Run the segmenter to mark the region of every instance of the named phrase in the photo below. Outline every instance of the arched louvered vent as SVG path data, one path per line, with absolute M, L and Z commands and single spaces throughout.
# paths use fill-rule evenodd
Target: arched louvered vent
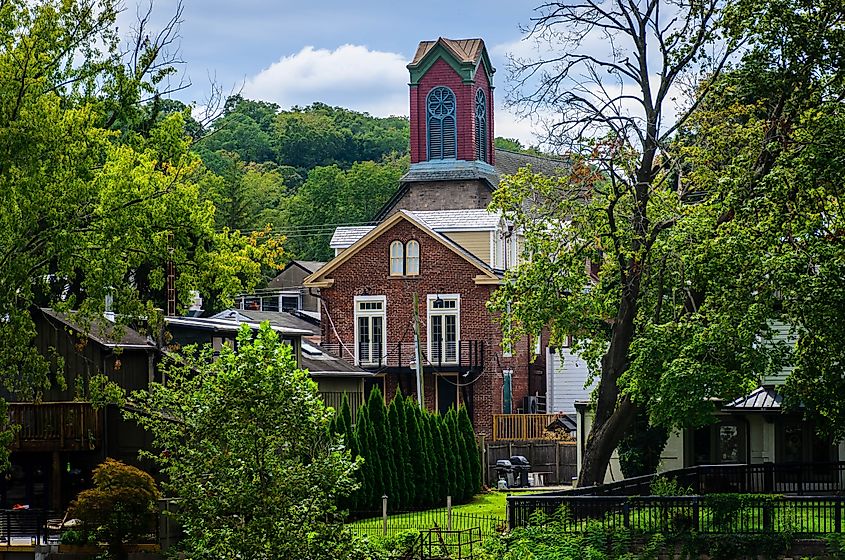
M 487 117 L 486 98 L 482 90 L 478 88 L 475 98 L 475 103 L 476 155 L 476 159 L 482 161 L 488 161 L 487 154 L 488 141 L 487 138 Z
M 428 159 L 455 159 L 457 150 L 456 125 L 456 103 L 454 94 L 448 87 L 440 86 L 431 90 L 427 98 L 428 149 Z

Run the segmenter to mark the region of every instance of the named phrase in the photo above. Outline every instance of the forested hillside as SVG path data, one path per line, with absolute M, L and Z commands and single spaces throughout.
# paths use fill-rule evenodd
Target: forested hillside
M 248 231 L 269 227 L 287 237 L 286 250 L 289 257 L 313 260 L 326 260 L 332 256 L 328 242 L 336 225 L 367 222 L 391 196 L 409 165 L 408 154 L 409 123 L 406 117 L 382 118 L 320 103 L 284 111 L 276 104 L 245 99 L 239 95 L 228 98 L 221 115 L 206 129 L 197 126 L 194 148 L 209 170 L 204 192 L 217 208 L 217 228 Z

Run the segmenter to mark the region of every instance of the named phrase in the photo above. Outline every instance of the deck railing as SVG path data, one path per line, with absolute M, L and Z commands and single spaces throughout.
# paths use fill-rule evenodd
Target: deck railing
M 556 440 L 565 436 L 556 432 L 548 431 L 547 427 L 562 414 L 493 414 L 493 423 L 492 441 L 507 441 Z
M 92 450 L 98 449 L 102 443 L 102 411 L 94 409 L 90 402 L 48 402 L 44 403 L 9 403 L 9 421 L 20 426 L 12 446 L 12 450 L 39 451 L 59 451 Z
M 355 343 L 338 344 L 334 343 L 325 343 L 320 345 L 328 354 L 341 358 L 366 369 L 405 368 L 414 368 L 416 361 L 416 345 L 412 342 L 387 342 L 386 349 L 368 344 L 359 349 L 356 362 Z M 433 352 L 429 353 L 427 346 L 424 342 L 421 349 L 423 369 L 467 370 L 483 368 L 485 357 L 485 341 L 471 340 L 462 340 L 435 347 Z

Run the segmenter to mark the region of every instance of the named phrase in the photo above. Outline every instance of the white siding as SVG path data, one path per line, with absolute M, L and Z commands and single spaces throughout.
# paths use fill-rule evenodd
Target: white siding
M 595 382 L 588 388 L 583 387 L 589 374 L 586 362 L 577 356 L 567 348 L 561 349 L 550 349 L 550 355 L 547 385 L 547 395 L 548 399 L 547 408 L 549 412 L 563 412 L 569 414 L 575 414 L 574 402 L 588 400 Z
M 794 346 L 798 338 L 796 333 L 792 332 L 792 326 L 781 322 L 773 322 L 770 326 L 774 329 L 775 333 L 773 339 L 776 343 L 784 342 L 791 346 Z M 785 383 L 788 376 L 794 369 L 792 365 L 787 365 L 776 374 L 764 377 L 763 381 L 763 385 L 781 385 Z

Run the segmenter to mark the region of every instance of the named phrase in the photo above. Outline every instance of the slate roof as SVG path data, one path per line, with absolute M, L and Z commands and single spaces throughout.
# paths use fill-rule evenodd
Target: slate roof
M 426 211 L 414 211 L 404 210 L 405 213 L 425 224 L 428 228 L 437 232 L 444 232 L 465 230 L 474 231 L 495 230 L 501 218 L 498 214 L 492 213 L 484 209 L 462 209 L 460 210 Z M 331 241 L 331 248 L 348 248 L 374 228 L 369 226 L 364 228 L 356 227 L 338 227 Z
M 229 309 L 212 316 L 212 319 L 218 319 L 230 321 L 261 323 L 267 320 L 271 326 L 304 331 L 309 331 L 312 335 L 316 336 L 320 335 L 320 328 L 312 323 L 287 312 L 280 312 L 249 310 L 234 309 Z
M 156 349 L 155 345 L 144 335 L 127 326 L 122 326 L 118 329 L 114 323 L 104 317 L 96 317 L 92 319 L 77 319 L 77 312 L 62 313 L 49 308 L 40 308 L 41 312 L 49 319 L 54 320 L 108 348 L 141 349 Z M 86 325 L 87 320 L 91 320 L 90 325 Z M 121 331 L 119 337 L 117 331 Z
M 467 39 L 450 39 L 441 37 L 434 41 L 423 41 L 419 43 L 417 50 L 412 61 L 408 65 L 408 67 L 416 67 L 438 42 L 449 50 L 460 62 L 469 63 L 476 63 L 479 59 L 484 49 L 484 44 L 483 40 L 479 38 Z
M 495 150 L 495 169 L 501 175 L 506 174 L 510 175 L 516 173 L 520 168 L 530 165 L 533 171 L 539 173 L 550 176 L 554 176 L 561 173 L 566 169 L 567 165 L 564 160 L 548 156 L 540 156 L 528 154 L 512 152 L 500 149 Z
M 499 214 L 489 212 L 485 209 L 461 209 L 459 210 L 427 211 L 407 211 L 436 231 L 463 230 L 493 230 L 497 228 L 501 219 Z
M 340 358 L 330 355 L 318 345 L 306 342 L 302 342 L 301 367 L 308 370 L 312 376 L 323 377 L 369 377 L 375 374 L 359 368 Z
M 746 396 L 737 399 L 724 406 L 723 410 L 743 411 L 760 410 L 780 410 L 782 406 L 782 396 L 776 388 L 772 387 L 759 387 Z
M 331 249 L 346 248 L 375 228 L 375 226 L 343 226 L 336 229 L 330 242 Z

